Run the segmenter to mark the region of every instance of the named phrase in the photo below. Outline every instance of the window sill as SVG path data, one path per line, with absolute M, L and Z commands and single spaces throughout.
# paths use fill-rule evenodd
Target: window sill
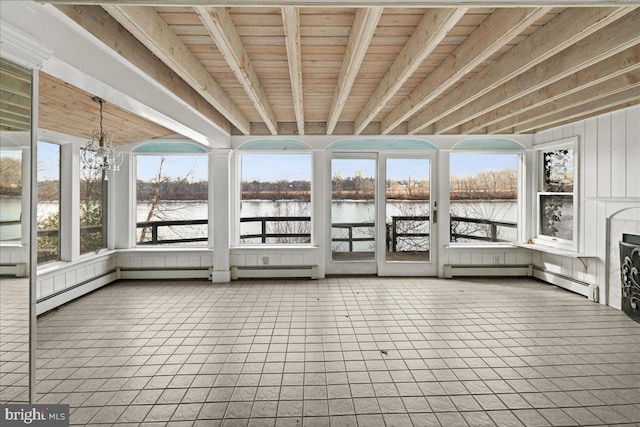
M 80 264 L 90 262 L 102 257 L 113 255 L 117 253 L 117 250 L 105 249 L 97 253 L 89 253 L 81 255 L 78 259 L 71 261 L 57 261 L 42 265 L 37 267 L 37 275 L 44 275 L 75 267 Z
M 131 248 L 121 249 L 117 249 L 117 253 L 142 253 L 165 252 L 210 252 L 214 249 L 204 246 L 181 246 L 161 245 L 156 246 L 140 246 Z
M 242 245 L 234 246 L 230 247 L 230 250 L 246 250 L 244 249 L 253 250 L 293 250 L 314 250 L 319 249 L 319 246 L 307 244 L 298 244 L 300 245 L 293 244 L 273 245 L 265 244 L 263 245 Z
M 514 243 L 507 243 L 501 242 L 499 243 L 493 243 L 495 244 L 487 243 L 481 244 L 469 243 L 471 244 L 463 243 L 453 243 L 445 245 L 445 249 L 506 249 L 513 249 L 518 245 Z
M 28 246 L 20 242 L 0 242 L 0 247 L 5 248 L 22 248 Z
M 577 259 L 596 258 L 597 256 L 592 254 L 576 252 L 571 250 L 554 247 L 537 243 L 526 243 L 524 244 L 514 244 L 514 246 L 531 250 L 555 255 Z

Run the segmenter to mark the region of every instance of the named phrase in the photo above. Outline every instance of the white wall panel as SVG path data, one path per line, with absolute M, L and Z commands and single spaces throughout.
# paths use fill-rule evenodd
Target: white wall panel
M 636 198 L 640 197 L 640 106 L 634 106 L 623 110 L 605 114 L 597 117 L 541 132 L 535 135 L 534 145 L 575 136 L 579 137 L 579 189 L 580 206 L 579 247 L 581 252 L 595 255 L 607 252 L 600 246 L 605 244 L 603 235 L 606 224 L 603 219 L 612 208 L 609 204 L 615 205 L 626 199 L 631 205 L 640 203 Z M 532 255 L 532 262 L 536 267 L 580 281 L 605 287 L 611 275 L 606 270 L 606 258 L 589 259 L 586 269 L 578 259 L 541 253 Z M 619 307 L 618 290 L 611 288 L 613 300 L 602 301 L 614 306 Z M 619 262 L 612 259 L 611 263 Z
M 640 197 L 640 167 L 638 166 L 640 163 L 640 108 L 637 107 L 626 110 L 626 142 L 626 174 L 626 197 Z

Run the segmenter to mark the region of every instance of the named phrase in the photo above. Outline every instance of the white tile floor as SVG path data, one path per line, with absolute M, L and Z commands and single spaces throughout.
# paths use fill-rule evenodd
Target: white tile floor
M 111 425 L 242 426 L 445 426 L 640 425 L 640 326 L 617 310 L 588 301 L 582 297 L 530 279 L 443 280 L 423 278 L 391 278 L 357 277 L 320 280 L 242 281 L 221 285 L 201 281 L 119 281 L 38 318 L 38 390 L 41 402 L 71 404 L 71 424 Z
M 29 364 L 29 279 L 21 279 L 1 277 L 0 282 L 0 402 L 28 402 L 29 398 L 28 390 L 29 384 L 28 374 Z

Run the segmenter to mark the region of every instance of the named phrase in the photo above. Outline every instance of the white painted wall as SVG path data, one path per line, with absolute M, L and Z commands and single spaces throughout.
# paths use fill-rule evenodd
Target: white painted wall
M 532 256 L 533 264 L 547 271 L 582 281 L 592 282 L 599 286 L 600 302 L 619 308 L 619 292 L 609 291 L 608 286 L 620 286 L 611 280 L 607 265 L 607 241 L 605 237 L 608 217 L 620 209 L 632 207 L 640 207 L 640 105 L 544 131 L 535 135 L 534 146 L 540 144 L 576 136 L 578 137 L 579 167 L 579 198 L 580 220 L 578 234 L 578 250 L 585 253 L 597 255 L 597 259 L 589 261 L 586 275 L 580 260 L 535 252 Z

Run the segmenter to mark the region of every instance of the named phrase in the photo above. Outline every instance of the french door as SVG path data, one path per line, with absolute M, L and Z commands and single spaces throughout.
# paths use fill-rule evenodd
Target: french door
M 435 188 L 432 158 L 425 154 L 359 154 L 334 154 L 330 161 L 331 181 L 330 190 L 330 211 L 327 234 L 330 240 L 331 251 L 327 264 L 327 274 L 377 274 L 383 276 L 421 275 L 436 276 L 435 254 L 431 249 L 435 244 L 435 237 L 431 230 L 437 216 L 431 190 Z

